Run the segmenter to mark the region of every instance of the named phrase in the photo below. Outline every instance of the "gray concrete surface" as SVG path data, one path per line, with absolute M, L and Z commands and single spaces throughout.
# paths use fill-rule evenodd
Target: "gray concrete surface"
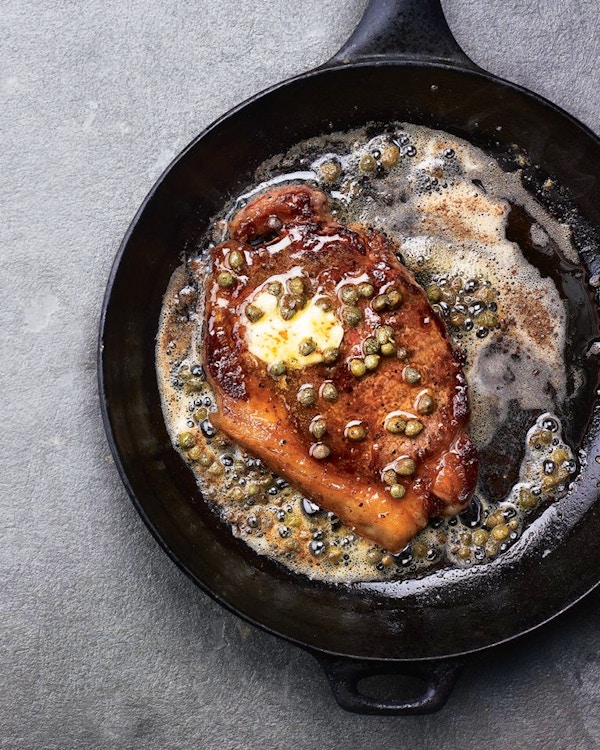
M 203 2 L 4 0 L 0 3 L 1 252 L 0 391 L 2 403 L 1 494 L 1 627 L 0 746 L 6 750 L 130 749 L 282 750 L 292 744 L 323 750 L 338 748 L 531 748 L 592 750 L 600 746 L 600 596 L 594 595 L 538 634 L 470 662 L 442 714 L 404 719 L 352 716 L 337 709 L 318 665 L 304 653 L 238 621 L 197 590 L 158 548 L 129 502 L 112 463 L 102 429 L 96 391 L 95 353 L 97 325 L 105 283 L 118 244 L 140 202 L 166 164 L 197 132 L 232 105 L 269 84 L 326 60 L 343 42 L 359 18 L 366 0 L 207 0 Z M 489 70 L 537 90 L 600 132 L 598 81 L 600 35 L 597 0 L 443 0 L 451 28 L 470 56 Z

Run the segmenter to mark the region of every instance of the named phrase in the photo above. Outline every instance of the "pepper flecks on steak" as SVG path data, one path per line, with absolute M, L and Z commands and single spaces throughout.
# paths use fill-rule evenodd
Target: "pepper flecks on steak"
M 207 282 L 204 362 L 219 405 L 212 419 L 214 425 L 356 531 L 392 552 L 400 550 L 435 515 L 456 513 L 468 504 L 477 480 L 477 453 L 466 432 L 469 414 L 466 381 L 440 321 L 433 312 L 422 289 L 395 256 L 393 243 L 376 230 L 343 226 L 332 217 L 324 193 L 304 185 L 280 187 L 257 197 L 236 214 L 229 226 L 230 239 L 213 249 L 213 271 Z

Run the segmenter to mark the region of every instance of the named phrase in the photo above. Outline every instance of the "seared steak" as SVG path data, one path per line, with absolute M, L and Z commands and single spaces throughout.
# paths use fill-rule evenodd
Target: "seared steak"
M 413 276 L 396 258 L 394 244 L 380 232 L 365 227 L 346 227 L 332 217 L 325 194 L 309 186 L 297 185 L 273 189 L 252 200 L 229 222 L 229 240 L 212 249 L 213 271 L 208 279 L 204 347 L 205 366 L 219 406 L 212 418 L 215 426 L 357 532 L 393 552 L 400 550 L 434 515 L 458 513 L 469 501 L 477 480 L 477 453 L 466 432 L 469 415 L 466 380 L 441 323 Z

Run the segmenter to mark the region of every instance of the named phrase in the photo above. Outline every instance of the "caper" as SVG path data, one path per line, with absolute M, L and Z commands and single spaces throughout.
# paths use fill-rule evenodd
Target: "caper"
M 557 464 L 561 464 L 568 460 L 570 455 L 568 451 L 562 448 L 558 448 L 552 451 L 552 458 Z M 551 433 L 548 431 L 542 431 L 548 433 L 551 437 Z M 551 439 L 547 441 L 547 444 L 551 442 Z
M 321 418 L 315 418 L 311 423 L 309 428 L 312 435 L 319 440 L 323 437 L 327 430 L 327 428 L 325 420 Z
M 322 353 L 323 361 L 328 364 L 334 363 L 337 359 L 339 355 L 339 349 L 332 347 L 327 347 Z
M 394 331 L 391 326 L 383 325 L 385 326 L 380 326 L 376 329 L 375 334 L 377 340 L 380 345 L 392 341 L 394 337 Z
M 296 310 L 295 306 L 290 306 L 292 305 L 282 303 L 280 310 L 280 314 L 283 320 L 290 321 L 296 314 Z
M 394 166 L 398 161 L 400 153 L 399 148 L 394 144 L 388 146 L 383 150 L 381 154 L 380 161 L 383 166 L 388 169 Z
M 380 360 L 380 356 L 377 354 L 370 354 L 365 356 L 364 363 L 367 370 L 374 370 L 378 367 Z
M 440 287 L 436 284 L 430 284 L 426 289 L 426 294 L 430 302 L 435 303 L 439 302 L 441 298 L 441 291 Z
M 501 524 L 504 522 L 504 516 L 501 510 L 496 510 L 491 513 L 486 520 L 486 525 L 491 528 Z
M 254 482 L 252 482 L 248 484 L 247 489 L 247 493 L 250 497 L 254 497 L 260 493 L 260 485 Z
M 353 327 L 357 325 L 361 322 L 362 318 L 362 314 L 360 310 L 356 307 L 345 307 L 342 312 L 342 319 L 348 326 Z
M 407 361 L 409 358 L 409 352 L 406 348 L 402 347 L 401 347 L 397 349 L 396 354 L 397 358 L 402 361 Z
M 299 347 L 299 353 L 303 356 L 308 356 L 314 352 L 316 348 L 316 342 L 311 338 L 305 338 L 300 342 Z
M 450 306 L 453 306 L 456 302 L 456 296 L 455 292 L 451 289 L 446 286 L 441 292 L 441 301 L 445 303 Z
M 325 162 L 320 165 L 320 171 L 322 176 L 325 181 L 329 182 L 333 182 L 340 176 L 341 172 L 341 165 L 336 161 L 331 160 Z
M 358 164 L 358 168 L 362 171 L 367 173 L 371 173 L 375 171 L 377 166 L 376 160 L 374 158 L 371 154 L 367 153 L 362 155 L 360 159 Z
M 323 443 L 316 443 L 311 448 L 310 455 L 317 460 L 321 460 L 325 459 L 329 456 L 331 452 L 328 446 Z
M 415 541 L 412 546 L 412 555 L 418 558 L 422 558 L 426 556 L 429 549 L 426 543 L 419 541 Z
M 315 300 L 315 305 L 325 312 L 329 312 L 331 309 L 331 303 L 329 299 L 325 297 L 321 297 Z
M 241 269 L 245 263 L 245 259 L 243 254 L 240 250 L 234 249 L 229 255 L 229 264 L 233 270 L 237 270 Z
M 184 393 L 188 394 L 195 393 L 204 389 L 205 382 L 203 377 L 192 376 L 184 382 L 183 389 Z
M 310 406 L 314 404 L 317 399 L 317 395 L 315 390 L 313 386 L 309 385 L 305 385 L 300 388 L 297 394 L 297 399 L 300 404 L 304 406 Z
M 467 546 L 461 545 L 458 550 L 458 555 L 461 559 L 466 560 L 470 558 L 471 556 L 471 548 Z
M 434 409 L 434 402 L 432 397 L 428 394 L 423 394 L 418 399 L 416 408 L 419 414 L 427 415 L 432 413 Z
M 234 283 L 234 278 L 232 274 L 228 271 L 223 271 L 218 274 L 217 278 L 217 282 L 220 287 L 225 288 L 231 287 Z
M 330 382 L 323 383 L 321 390 L 321 395 L 324 400 L 331 402 L 335 402 L 338 398 L 338 391 L 334 384 Z
M 398 480 L 395 470 L 391 469 L 388 469 L 383 472 L 382 478 L 385 484 L 390 485 L 396 484 Z
M 270 282 L 267 286 L 267 292 L 272 295 L 278 297 L 283 293 L 283 286 L 280 281 Z
M 248 304 L 245 310 L 246 316 L 252 323 L 256 322 L 262 318 L 264 314 L 263 310 L 257 306 L 253 304 Z
M 404 433 L 407 426 L 407 421 L 399 416 L 394 416 L 387 418 L 384 424 L 385 429 L 389 432 L 393 434 L 399 434 Z
M 390 356 L 396 353 L 396 344 L 390 341 L 381 345 L 381 354 L 385 356 Z
M 389 305 L 389 297 L 385 294 L 376 296 L 372 303 L 373 309 L 378 312 L 381 312 L 387 309 Z
M 510 535 L 510 530 L 506 524 L 500 524 L 495 526 L 491 531 L 491 537 L 497 541 L 502 541 L 506 539 Z
M 366 355 L 377 354 L 380 349 L 380 345 L 376 338 L 372 337 L 368 337 L 363 343 L 363 351 Z
M 345 431 L 345 435 L 348 439 L 352 441 L 357 442 L 363 441 L 366 437 L 366 429 L 364 425 L 359 423 L 360 424 L 354 424 L 347 426 Z
M 219 462 L 215 462 L 209 467 L 208 471 L 211 475 L 215 476 L 219 476 L 223 474 L 225 470 L 224 466 Z
M 499 545 L 497 541 L 492 540 L 488 540 L 488 541 L 485 545 L 485 550 L 486 554 L 490 557 L 494 557 L 498 555 L 499 551 Z
M 327 554 L 327 558 L 329 562 L 337 563 L 341 561 L 343 557 L 343 550 L 338 547 L 333 547 L 328 550 Z
M 397 308 L 402 303 L 403 299 L 402 293 L 396 289 L 390 289 L 386 294 L 388 301 L 388 305 L 389 309 L 393 310 Z
M 415 437 L 421 433 L 425 426 L 418 420 L 408 420 L 404 433 L 409 437 Z
M 418 384 L 421 380 L 421 375 L 419 371 L 413 367 L 408 366 L 403 369 L 402 374 L 403 378 L 408 384 L 413 385 Z
M 305 289 L 304 281 L 298 277 L 294 277 L 288 281 L 288 288 L 291 293 L 296 296 L 302 295 L 304 293 Z
M 374 296 L 374 288 L 372 284 L 367 282 L 363 282 L 358 285 L 358 292 L 361 297 L 369 299 Z
M 387 553 L 383 555 L 383 556 L 380 564 L 386 567 L 392 566 L 394 562 L 394 558 L 391 554 Z
M 185 449 L 189 449 L 195 446 L 196 440 L 194 433 L 188 431 L 179 434 L 178 439 L 179 444 L 181 448 Z
M 209 413 L 207 407 L 199 407 L 193 414 L 193 419 L 199 423 L 203 421 L 203 420 L 207 418 Z
M 211 466 L 214 461 L 214 456 L 210 453 L 205 452 L 199 457 L 198 461 L 202 467 L 207 468 Z
M 401 476 L 408 476 L 413 475 L 416 469 L 416 465 L 414 460 L 410 458 L 402 458 L 397 461 L 395 471 Z
M 366 372 L 366 367 L 364 361 L 360 359 L 352 359 L 350 362 L 349 367 L 352 374 L 356 377 L 362 377 Z
M 354 285 L 346 285 L 341 288 L 340 295 L 343 302 L 350 305 L 354 305 L 358 301 L 359 293 L 357 287 Z
M 271 377 L 276 378 L 280 377 L 285 374 L 287 370 L 286 366 L 284 362 L 279 361 L 271 364 L 268 368 L 268 372 Z
M 473 543 L 477 546 L 483 547 L 488 539 L 488 532 L 483 529 L 478 529 L 473 533 L 472 537 Z
M 189 458 L 194 461 L 198 461 L 201 457 L 203 453 L 200 447 L 196 446 L 194 446 L 189 450 L 187 454 L 188 458 Z
M 395 484 L 390 487 L 390 495 L 395 499 L 400 499 L 404 497 L 406 493 L 406 490 L 404 486 L 400 484 Z
M 370 549 L 367 553 L 367 558 L 372 564 L 376 564 L 380 562 L 383 556 L 382 550 L 376 548 L 374 549 Z
M 497 316 L 493 312 L 489 311 L 485 311 L 481 313 L 476 317 L 477 325 L 487 328 L 494 328 L 498 323 Z
M 518 529 L 520 524 L 519 519 L 517 518 L 511 518 L 507 523 L 508 528 L 512 531 L 514 531 Z
M 450 314 L 449 319 L 448 319 L 451 325 L 459 328 L 464 325 L 466 319 L 466 315 L 459 311 L 455 311 Z

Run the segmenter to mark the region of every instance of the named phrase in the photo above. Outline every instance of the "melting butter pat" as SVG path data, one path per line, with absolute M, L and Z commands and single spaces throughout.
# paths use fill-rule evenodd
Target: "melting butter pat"
M 268 365 L 282 361 L 288 368 L 297 369 L 319 363 L 323 360 L 322 352 L 329 348 L 338 348 L 342 342 L 344 330 L 333 311 L 325 311 L 314 303 L 314 299 L 309 300 L 304 308 L 296 313 L 291 320 L 284 320 L 279 313 L 278 300 L 275 296 L 263 291 L 250 301 L 265 313 L 258 321 L 246 323 L 246 340 L 249 351 Z M 312 339 L 316 345 L 315 350 L 307 356 L 300 354 L 300 344 L 307 339 Z

